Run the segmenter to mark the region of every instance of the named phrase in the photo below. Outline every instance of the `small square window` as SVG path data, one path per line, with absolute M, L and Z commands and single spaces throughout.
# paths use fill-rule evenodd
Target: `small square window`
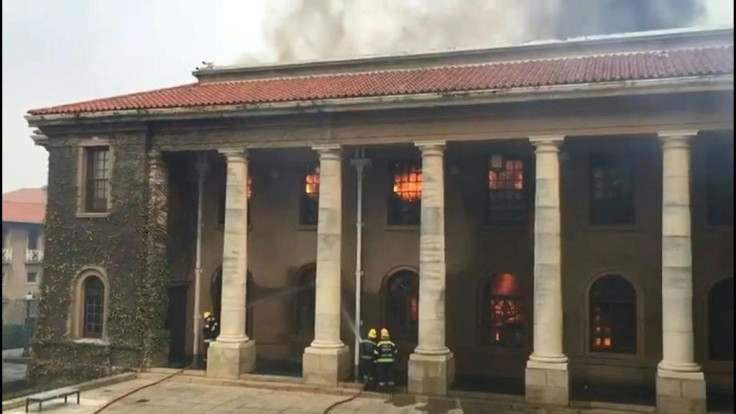
M 27 284 L 36 284 L 38 280 L 38 276 L 37 272 L 28 272 L 27 275 Z

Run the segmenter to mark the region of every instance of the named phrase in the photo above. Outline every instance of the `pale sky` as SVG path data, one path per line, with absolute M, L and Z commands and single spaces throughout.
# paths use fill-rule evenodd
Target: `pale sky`
M 276 38 L 282 43 L 285 35 L 299 59 L 333 52 L 333 34 L 325 28 L 330 21 L 314 16 L 314 10 L 291 16 L 291 20 L 283 17 L 298 0 L 2 0 L 2 88 L 2 192 L 24 187 L 40 187 L 47 183 L 47 152 L 42 148 L 34 146 L 24 115 L 30 109 L 195 82 L 190 72 L 204 60 L 220 65 L 266 59 L 277 54 L 264 33 L 273 32 L 276 20 L 283 22 Z M 353 8 L 343 15 L 346 33 L 342 35 L 346 53 L 393 53 L 397 50 L 414 48 L 408 38 L 401 38 L 409 32 L 424 47 L 429 44 L 445 48 L 443 41 L 454 43 L 473 40 L 473 36 L 457 37 L 467 24 L 458 25 L 451 19 L 427 19 L 433 12 L 443 18 L 448 15 L 447 10 L 437 10 L 440 4 L 452 5 L 455 1 L 421 0 L 303 0 L 305 4 L 330 4 L 311 8 L 330 15 L 341 2 L 353 4 Z M 473 21 L 470 17 L 485 12 L 476 26 L 484 26 L 474 36 L 487 41 L 501 32 L 500 25 L 487 25 L 490 17 L 511 22 L 511 27 L 519 27 L 510 17 L 511 6 L 533 0 L 463 0 L 463 5 L 451 17 L 462 22 Z M 698 0 L 707 5 L 707 15 L 700 16 L 697 24 L 733 26 L 733 0 Z M 547 4 L 563 4 L 565 0 L 542 0 Z M 431 20 L 436 25 L 455 26 L 451 29 L 432 27 Z M 444 39 L 430 39 L 428 34 L 438 34 Z M 463 7 L 468 1 L 476 3 L 478 7 Z M 669 8 L 668 0 L 656 0 Z M 524 33 L 508 33 L 519 37 Z

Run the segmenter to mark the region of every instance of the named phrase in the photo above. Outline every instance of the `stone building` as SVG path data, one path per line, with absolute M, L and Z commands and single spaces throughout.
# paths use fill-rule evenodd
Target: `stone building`
M 222 332 L 208 352 L 207 375 L 233 378 L 248 372 L 296 371 L 311 383 L 336 384 L 352 375 L 355 302 L 360 300 L 361 329 L 388 326 L 401 350 L 402 375 L 411 393 L 444 394 L 451 388 L 524 393 L 529 402 L 567 405 L 571 398 L 593 398 L 591 390 L 623 390 L 615 398 L 640 392 L 663 412 L 705 411 L 707 391 L 733 394 L 733 29 L 658 32 L 532 44 L 505 48 L 250 67 L 210 67 L 196 70 L 196 84 L 29 111 L 28 123 L 38 129 L 33 139 L 49 151 L 46 276 L 32 374 L 37 378 L 83 378 L 121 369 L 188 359 L 203 352 L 197 314 L 211 309 L 221 318 Z
M 36 297 L 43 272 L 42 266 L 44 250 L 43 227 L 46 204 L 46 188 L 25 188 L 2 194 L 3 262 L 2 297 L 3 303 L 2 320 L 4 325 L 23 324 L 26 316 L 27 309 L 35 308 L 35 300 L 26 304 L 28 293 Z

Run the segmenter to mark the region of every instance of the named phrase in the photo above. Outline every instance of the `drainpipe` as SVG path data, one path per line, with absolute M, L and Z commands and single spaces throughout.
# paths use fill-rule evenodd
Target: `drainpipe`
M 357 176 L 357 207 L 356 230 L 356 258 L 355 281 L 355 337 L 354 360 L 356 381 L 360 381 L 358 377 L 360 356 L 359 352 L 360 334 L 362 325 L 361 312 L 361 299 L 362 277 L 363 273 L 362 266 L 362 232 L 363 226 L 362 209 L 363 187 L 363 176 L 364 168 L 370 165 L 371 161 L 365 158 L 365 149 L 361 148 L 356 150 L 355 158 L 351 160 L 351 164 L 356 168 Z
M 193 323 L 193 357 L 192 366 L 196 369 L 198 365 L 200 326 L 201 322 L 200 315 L 200 306 L 202 267 L 201 261 L 202 257 L 202 236 L 203 224 L 202 220 L 203 208 L 203 197 L 207 164 L 204 153 L 199 153 L 196 167 L 198 174 L 197 224 L 195 263 L 195 271 Z

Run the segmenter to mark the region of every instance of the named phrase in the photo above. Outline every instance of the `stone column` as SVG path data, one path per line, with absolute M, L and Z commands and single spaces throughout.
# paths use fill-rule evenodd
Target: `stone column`
M 444 152 L 445 142 L 438 142 L 416 143 L 422 153 L 422 183 L 421 206 L 419 290 L 418 346 L 410 356 L 408 367 L 408 389 L 410 393 L 444 395 L 454 380 L 454 357 L 445 344 L 445 281 L 446 273 L 444 219 Z
M 525 375 L 525 398 L 527 402 L 542 404 L 569 405 L 569 389 L 568 360 L 563 351 L 563 318 L 561 268 L 561 238 L 559 152 L 559 147 L 564 140 L 564 136 L 540 136 L 530 138 L 531 143 L 535 146 L 536 162 L 535 216 L 534 229 L 534 298 L 533 351 L 528 360 Z
M 348 347 L 341 341 L 340 333 L 341 311 L 341 279 L 342 193 L 341 182 L 342 172 L 340 150 L 340 146 L 317 146 L 313 148 L 319 152 L 320 164 L 319 214 L 317 236 L 316 289 L 315 324 L 315 337 L 310 346 L 305 349 L 303 357 L 303 376 L 306 382 L 318 384 L 335 385 L 348 377 L 351 367 L 351 360 Z
M 207 376 L 237 378 L 243 373 L 252 372 L 255 368 L 255 342 L 249 339 L 245 332 L 246 322 L 247 238 L 247 196 L 248 166 L 247 151 L 242 149 L 228 149 L 219 151 L 225 155 L 227 163 L 226 208 L 224 230 L 220 333 L 215 342 L 211 344 L 208 350 Z
M 706 396 L 704 375 L 699 365 L 694 362 L 694 343 L 692 305 L 692 262 L 691 239 L 690 198 L 690 140 L 697 135 L 697 131 L 659 132 L 663 150 L 662 249 L 662 299 L 663 359 L 658 365 L 656 381 L 657 405 L 658 412 L 675 413 L 706 413 Z
M 140 289 L 139 306 L 145 309 L 151 309 L 148 315 L 152 320 L 144 334 L 143 343 L 143 366 L 149 366 L 167 362 L 168 347 L 159 345 L 168 343 L 168 337 L 163 323 L 166 316 L 162 308 L 155 306 L 161 297 L 167 297 L 166 287 L 169 275 L 167 247 L 168 213 L 168 172 L 160 150 L 149 150 L 148 157 L 149 168 L 148 173 L 148 206 L 146 252 L 146 276 Z

